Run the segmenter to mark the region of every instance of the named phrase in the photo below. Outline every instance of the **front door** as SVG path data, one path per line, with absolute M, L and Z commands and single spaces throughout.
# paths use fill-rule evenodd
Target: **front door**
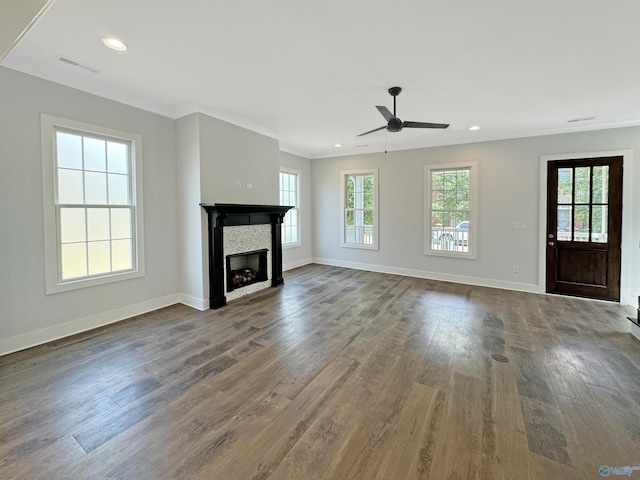
M 615 301 L 620 301 L 622 198 L 622 156 L 553 161 L 548 163 L 547 235 L 546 242 L 546 292 Z

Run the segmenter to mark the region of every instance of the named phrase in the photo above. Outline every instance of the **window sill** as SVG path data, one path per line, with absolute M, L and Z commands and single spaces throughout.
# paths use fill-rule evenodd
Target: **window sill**
M 71 280 L 61 283 L 55 281 L 47 280 L 46 295 L 58 293 L 107 284 L 110 283 L 119 282 L 135 278 L 143 277 L 145 275 L 144 270 L 140 269 L 136 271 L 130 271 L 119 273 L 115 273 L 98 277 L 87 278 L 83 278 L 76 280 Z
M 424 255 L 441 257 L 454 258 L 464 259 L 471 260 L 476 260 L 477 256 L 475 252 L 454 252 L 444 251 L 425 250 Z
M 342 243 L 341 246 L 345 248 L 363 249 L 366 250 L 379 250 L 377 245 L 356 244 L 352 243 Z

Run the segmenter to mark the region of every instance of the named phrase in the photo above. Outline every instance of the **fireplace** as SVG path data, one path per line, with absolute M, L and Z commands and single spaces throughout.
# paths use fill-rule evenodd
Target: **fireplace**
M 286 206 L 207 203 L 200 203 L 208 216 L 208 236 L 210 308 L 216 309 L 226 305 L 227 301 L 255 292 L 269 286 L 276 287 L 283 284 L 282 265 L 281 225 L 285 214 L 292 207 Z M 248 256 L 247 265 L 242 264 L 241 268 L 248 268 L 257 272 L 255 279 L 252 272 L 247 272 L 247 281 L 236 279 L 242 286 L 238 287 L 231 276 L 236 257 Z M 256 267 L 254 255 L 257 255 L 257 269 Z M 263 261 L 263 270 L 260 274 L 261 265 Z
M 246 287 L 255 283 L 267 281 L 268 277 L 267 270 L 267 256 L 268 248 L 254 251 L 234 254 L 226 256 L 226 277 L 227 292 L 231 292 L 236 289 Z

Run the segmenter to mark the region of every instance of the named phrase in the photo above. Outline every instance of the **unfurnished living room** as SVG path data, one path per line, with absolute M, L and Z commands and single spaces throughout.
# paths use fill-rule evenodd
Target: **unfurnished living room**
M 419 1 L 0 0 L 0 479 L 379 479 L 570 480 L 624 477 L 640 479 L 640 197 L 640 79 L 639 1 L 499 0 Z

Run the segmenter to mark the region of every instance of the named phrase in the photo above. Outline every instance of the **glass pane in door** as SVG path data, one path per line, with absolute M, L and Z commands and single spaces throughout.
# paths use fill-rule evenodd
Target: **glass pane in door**
M 588 204 L 590 200 L 590 167 L 577 167 L 575 169 L 574 204 Z
M 608 204 L 608 201 L 609 167 L 605 165 L 605 166 L 593 166 L 592 197 L 592 203 Z
M 608 239 L 608 205 L 594 205 L 592 208 L 592 226 L 591 241 L 599 243 L 607 243 Z
M 557 188 L 558 194 L 557 204 L 572 204 L 573 180 L 573 168 L 558 168 L 558 190 Z
M 558 205 L 557 210 L 557 229 L 556 236 L 557 240 L 564 241 L 571 241 L 572 233 L 572 207 L 569 205 Z
M 574 210 L 574 230 L 573 241 L 588 242 L 590 239 L 589 221 L 590 219 L 590 209 L 588 205 L 575 205 Z

